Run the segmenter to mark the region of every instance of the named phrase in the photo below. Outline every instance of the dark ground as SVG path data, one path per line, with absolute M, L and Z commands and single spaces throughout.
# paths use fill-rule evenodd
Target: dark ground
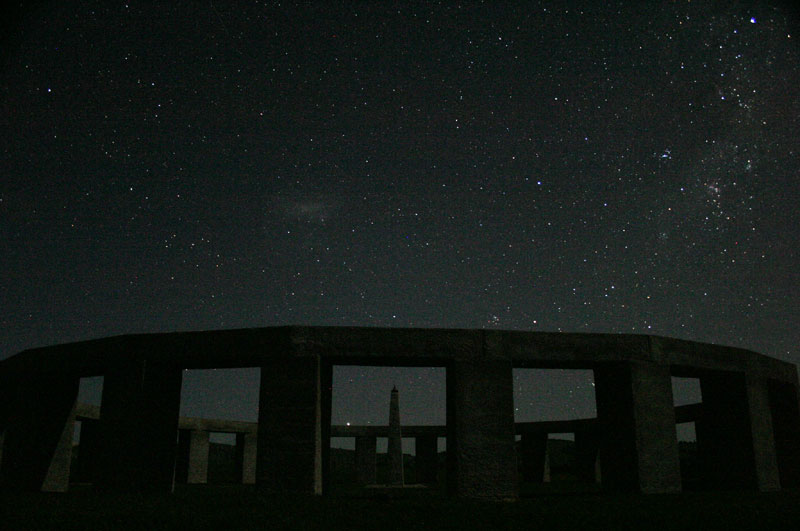
M 354 497 L 316 497 L 273 495 L 242 486 L 181 486 L 174 495 L 104 495 L 88 490 L 59 494 L 4 494 L 0 500 L 0 527 L 11 530 L 32 529 L 148 529 L 451 529 L 764 529 L 800 529 L 800 491 L 795 490 L 776 493 L 729 492 L 686 493 L 679 495 L 546 495 L 510 503 L 477 502 L 444 498 L 419 488 L 407 489 L 396 495 L 376 489 L 364 489 Z
M 0 529 L 148 529 L 404 529 L 693 529 L 725 529 L 730 531 L 744 529 L 800 529 L 800 490 L 794 489 L 776 493 L 738 492 L 685 492 L 679 495 L 618 495 L 600 493 L 598 485 L 578 481 L 571 473 L 573 446 L 572 441 L 550 440 L 548 447 L 553 483 L 539 484 L 523 483 L 520 489 L 522 500 L 512 503 L 476 502 L 447 498 L 442 490 L 445 480 L 444 453 L 440 454 L 439 487 L 414 486 L 404 489 L 354 487 L 353 454 L 351 450 L 331 450 L 331 495 L 320 498 L 269 494 L 252 487 L 230 484 L 235 481 L 234 446 L 212 444 L 209 460 L 209 485 L 177 485 L 175 495 L 100 494 L 87 485 L 73 484 L 67 494 L 1 494 L 0 499 Z M 695 465 L 694 444 L 683 444 L 681 458 L 684 477 L 691 478 Z M 405 455 L 406 480 L 413 484 L 416 473 L 414 456 Z M 377 454 L 378 481 L 386 475 L 385 454 Z

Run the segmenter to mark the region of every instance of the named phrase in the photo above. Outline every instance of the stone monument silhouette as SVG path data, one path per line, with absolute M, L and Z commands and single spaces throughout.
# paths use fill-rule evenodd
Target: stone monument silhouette
M 573 432 L 583 477 L 597 481 L 591 470 L 600 464 L 602 489 L 611 492 L 674 493 L 683 489 L 676 424 L 695 421 L 702 488 L 770 490 L 800 486 L 800 386 L 796 366 L 746 349 L 647 335 L 550 333 L 525 331 L 292 326 L 249 329 L 123 335 L 27 350 L 0 362 L 0 433 L 3 439 L 0 466 L 1 491 L 67 491 L 80 378 L 103 376 L 103 391 L 98 415 L 81 427 L 81 446 L 92 448 L 91 482 L 97 490 L 172 492 L 178 463 L 194 481 L 202 481 L 207 436 L 183 437 L 183 445 L 175 445 L 179 430 L 241 432 L 241 478 L 269 491 L 323 494 L 330 482 L 330 437 L 356 437 L 356 462 L 364 465 L 360 478 L 374 485 L 374 439 L 389 435 L 391 481 L 402 484 L 402 435 L 416 438 L 417 466 L 426 461 L 425 483 L 435 480 L 437 438 L 446 438 L 446 492 L 462 499 L 518 500 L 520 479 L 516 435 L 521 435 L 522 480 L 541 482 L 544 459 L 542 434 Z M 390 426 L 331 426 L 333 369 L 336 365 L 442 367 L 446 373 L 446 426 L 400 426 L 398 393 L 392 392 Z M 183 369 L 260 367 L 258 425 L 254 428 L 180 423 L 180 401 Z M 514 369 L 538 367 L 593 370 L 597 416 L 558 424 L 514 422 Z M 698 379 L 703 401 L 676 407 L 672 391 L 672 378 Z
M 388 462 L 389 466 L 388 481 L 388 485 L 400 486 L 404 485 L 403 466 L 402 439 L 399 410 L 399 394 L 396 386 L 393 387 L 390 394 L 390 408 L 388 438 Z

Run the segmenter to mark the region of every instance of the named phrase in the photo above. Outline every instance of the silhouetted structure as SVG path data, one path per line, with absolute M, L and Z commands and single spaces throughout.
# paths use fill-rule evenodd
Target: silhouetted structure
M 563 423 L 553 429 L 575 432 L 578 460 L 587 477 L 597 462 L 605 489 L 647 492 L 675 492 L 682 489 L 675 422 L 695 421 L 704 481 L 709 487 L 774 489 L 798 484 L 800 433 L 796 366 L 745 350 L 652 336 L 513 332 L 509 331 L 312 327 L 283 327 L 259 329 L 124 336 L 29 350 L 0 362 L 0 431 L 3 439 L 0 484 L 3 488 L 29 490 L 65 490 L 67 483 L 79 377 L 104 375 L 102 402 L 99 417 L 86 434 L 95 457 L 91 466 L 94 486 L 104 489 L 160 489 L 168 492 L 172 487 L 178 450 L 198 467 L 185 476 L 201 482 L 205 435 L 184 434 L 177 446 L 179 401 L 182 369 L 261 367 L 258 433 L 241 432 L 239 454 L 243 464 L 255 454 L 254 482 L 263 488 L 322 494 L 326 486 L 330 436 L 342 427 L 330 427 L 332 365 L 445 366 L 447 395 L 447 480 L 449 493 L 463 497 L 513 499 L 519 495 L 515 433 L 521 434 L 522 474 L 541 478 L 541 433 L 553 432 L 546 423 L 514 424 L 511 370 L 515 367 L 590 369 L 594 370 L 598 419 L 574 421 L 568 430 Z M 686 408 L 673 407 L 671 376 L 699 377 L 703 403 Z M 388 432 L 352 430 L 368 472 L 373 436 L 388 436 Z M 441 427 L 404 427 L 405 436 L 429 437 L 422 447 L 435 454 L 435 437 L 441 436 Z
M 404 485 L 403 466 L 402 439 L 399 410 L 399 399 L 397 387 L 393 387 L 390 396 L 390 406 L 388 442 L 388 455 L 389 469 L 388 484 L 398 486 Z

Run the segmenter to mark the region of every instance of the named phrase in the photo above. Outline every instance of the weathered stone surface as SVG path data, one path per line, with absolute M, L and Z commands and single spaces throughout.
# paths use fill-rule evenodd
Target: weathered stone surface
M 390 406 L 389 423 L 388 446 L 387 454 L 388 460 L 388 485 L 403 486 L 404 480 L 402 442 L 399 407 L 399 394 L 397 389 L 393 388 L 390 394 Z
M 774 491 L 780 489 L 780 483 L 774 436 L 773 435 L 773 424 L 770 407 L 767 380 L 758 376 L 746 375 L 748 413 L 753 445 L 754 462 L 757 488 L 761 491 Z
M 512 366 L 510 360 L 490 358 L 478 361 L 456 361 L 447 366 L 447 468 L 448 492 L 461 497 L 512 500 L 518 497 L 518 485 L 516 455 L 514 445 L 514 431 L 512 377 Z
M 80 421 L 80 435 L 79 448 L 76 463 L 76 468 L 72 473 L 73 481 L 80 483 L 85 483 L 92 482 L 94 478 L 94 468 L 99 449 L 100 441 L 100 423 L 97 419 L 82 418 Z
M 355 438 L 355 457 L 356 479 L 359 485 L 370 485 L 376 483 L 376 448 L 377 444 L 376 437 L 364 436 L 360 436 Z
M 236 433 L 236 454 L 237 466 L 240 471 L 242 484 L 256 484 L 256 475 L 257 433 Z
M 163 362 L 187 369 L 261 366 L 267 359 L 290 358 L 310 351 L 335 364 L 421 366 L 445 366 L 450 360 L 481 356 L 484 338 L 492 335 L 500 355 L 513 360 L 515 366 L 578 368 L 592 369 L 599 363 L 639 360 L 672 366 L 673 375 L 698 377 L 701 370 L 755 371 L 761 376 L 796 384 L 796 367 L 792 364 L 742 349 L 655 336 L 620 334 L 593 334 L 443 329 L 416 329 L 353 327 L 315 327 L 290 326 L 251 329 L 128 335 L 27 350 L 0 362 L 0 373 L 13 370 L 38 371 L 44 366 L 53 372 L 78 372 L 81 376 L 102 375 L 122 355 L 141 360 L 151 356 Z
M 757 488 L 757 482 L 752 433 L 750 423 L 746 377 L 744 373 L 715 371 L 702 374 L 700 379 L 703 409 L 702 421 L 696 423 L 698 450 L 703 468 L 703 481 L 708 488 Z
M 2 463 L 3 447 L 6 428 L 10 420 L 16 395 L 19 378 L 11 370 L 7 368 L 3 370 L 5 364 L 0 363 L 0 472 L 2 469 Z
M 179 369 L 148 360 L 121 360 L 118 364 L 108 369 L 104 378 L 100 420 L 101 437 L 95 468 L 95 485 L 101 488 L 119 490 L 156 490 L 171 491 L 173 484 L 181 382 L 181 373 Z
M 595 429 L 581 431 L 575 432 L 575 448 L 576 474 L 578 478 L 591 483 L 600 482 L 598 457 L 599 449 L 599 432 Z
M 773 426 L 777 461 L 781 488 L 791 488 L 800 486 L 800 406 L 798 402 L 797 386 L 790 383 L 770 380 L 768 386 L 770 407 Z
M 388 427 L 330 427 L 331 365 L 347 364 L 448 367 L 448 490 L 460 496 L 514 499 L 517 487 L 513 434 L 575 431 L 579 468 L 590 478 L 591 445 L 583 445 L 578 434 L 597 424 L 604 484 L 608 487 L 653 492 L 670 492 L 679 487 L 674 421 L 695 421 L 706 484 L 720 488 L 756 487 L 765 490 L 800 484 L 800 414 L 796 366 L 746 350 L 653 336 L 435 329 L 397 329 L 289 326 L 272 328 L 122 336 L 29 350 L 0 362 L 0 484 L 13 488 L 54 488 L 49 479 L 64 475 L 58 448 L 66 448 L 73 386 L 80 376 L 106 375 L 94 481 L 104 488 L 170 488 L 174 469 L 181 368 L 264 367 L 261 392 L 256 476 L 260 484 L 273 488 L 318 493 L 326 488 L 330 436 L 388 436 Z M 598 419 L 582 419 L 557 423 L 519 423 L 514 427 L 510 367 L 590 368 L 596 371 Z M 668 374 L 700 378 L 704 404 L 672 408 Z M 423 437 L 445 436 L 442 426 L 403 426 L 404 436 Z M 252 424 L 227 420 L 226 428 L 213 430 L 244 434 L 241 441 L 257 432 Z M 221 421 L 182 419 L 181 428 L 207 431 Z M 49 396 L 33 404 L 37 387 Z M 246 458 L 245 445 L 240 446 L 244 479 Z M 48 373 L 52 386 L 37 381 Z
M 174 482 L 177 484 L 186 484 L 188 481 L 189 468 L 191 435 L 191 430 L 183 429 L 179 429 L 176 453 L 174 477 Z
M 331 441 L 332 390 L 333 384 L 333 366 L 331 361 L 320 359 L 320 412 L 321 453 L 322 493 L 325 494 L 330 492 L 331 465 L 330 461 Z
M 259 422 L 256 479 L 258 485 L 272 490 L 302 492 L 313 494 L 322 494 L 322 451 L 320 361 L 316 355 L 276 361 L 261 367 L 261 378 L 259 408 Z
M 438 444 L 437 437 L 433 436 L 416 437 L 415 441 L 417 482 L 430 485 L 436 484 L 438 480 Z
M 625 362 L 616 364 L 604 365 L 595 369 L 596 398 L 599 424 L 600 450 L 603 485 L 610 490 L 637 491 L 648 493 L 677 492 L 681 490 L 681 481 L 670 372 L 668 367 L 646 362 Z
M 197 431 L 193 430 L 189 432 L 189 458 L 188 465 L 187 483 L 192 484 L 203 484 L 208 482 L 208 467 L 210 440 L 210 433 L 206 431 Z
M 208 472 L 210 441 L 210 431 L 180 429 L 178 436 L 178 447 L 175 471 L 175 483 L 204 484 L 208 482 Z
M 523 481 L 537 483 L 542 483 L 544 479 L 545 464 L 547 452 L 548 433 L 527 433 L 522 435 L 519 446 L 521 463 L 520 469 Z
M 6 422 L 2 458 L 0 465 L 0 483 L 3 487 L 29 491 L 64 491 L 68 490 L 72 439 L 74 423 L 74 414 L 79 378 L 69 374 L 33 373 L 16 387 L 16 392 L 13 398 L 11 412 Z

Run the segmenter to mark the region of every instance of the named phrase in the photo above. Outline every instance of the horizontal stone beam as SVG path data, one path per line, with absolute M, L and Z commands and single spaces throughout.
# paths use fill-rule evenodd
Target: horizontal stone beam
M 579 419 L 560 421 L 519 422 L 515 423 L 515 433 L 519 435 L 531 433 L 572 433 L 586 431 L 590 431 L 596 429 L 597 423 L 597 418 L 591 418 L 587 419 Z
M 222 433 L 257 433 L 258 429 L 258 423 L 252 422 L 230 420 L 218 419 L 212 419 L 189 417 L 181 417 L 179 420 L 179 428 L 188 430 L 203 431 Z
M 138 359 L 151 354 L 163 365 L 179 369 L 242 367 L 257 367 L 313 352 L 325 363 L 337 365 L 447 366 L 455 359 L 481 356 L 481 345 L 486 341 L 493 344 L 498 355 L 511 360 L 514 367 L 543 368 L 577 368 L 594 369 L 603 364 L 638 361 L 669 366 L 673 376 L 701 377 L 704 371 L 745 371 L 753 377 L 768 378 L 797 385 L 796 367 L 792 364 L 743 349 L 648 335 L 559 333 L 492 330 L 291 326 L 251 329 L 127 335 L 27 350 L 0 362 L 0 372 L 11 374 L 45 370 L 55 374 L 67 371 L 85 376 L 105 374 L 115 363 L 108 351 Z
M 212 419 L 192 417 L 179 417 L 179 429 L 184 430 L 205 431 L 223 433 L 257 433 L 258 424 L 255 422 L 239 421 L 222 419 Z M 76 420 L 91 419 L 100 419 L 100 407 L 95 405 L 80 403 L 76 407 Z
M 331 437 L 388 437 L 389 426 L 363 426 L 331 425 Z M 439 437 L 446 437 L 447 433 L 446 426 L 404 426 L 402 428 L 402 435 L 404 438 L 428 436 Z

